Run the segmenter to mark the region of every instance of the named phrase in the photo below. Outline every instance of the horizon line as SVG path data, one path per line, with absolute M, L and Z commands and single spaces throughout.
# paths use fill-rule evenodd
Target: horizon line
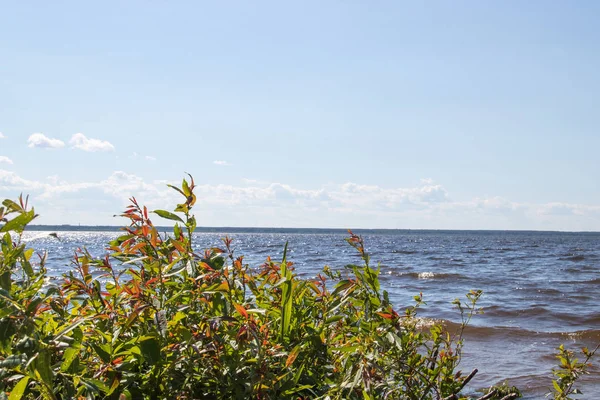
M 241 226 L 197 226 L 196 231 L 208 230 L 212 231 L 239 230 L 253 230 L 284 231 L 298 230 L 309 231 L 341 231 L 345 232 L 350 231 L 416 231 L 445 232 L 520 232 L 524 233 L 528 232 L 547 233 L 600 233 L 600 231 L 591 231 L 548 230 L 526 229 L 458 229 L 436 228 L 356 228 L 352 229 L 348 228 L 339 228 L 329 227 L 325 228 L 319 227 L 263 227 Z M 71 230 L 68 228 L 76 228 L 76 230 L 83 230 L 93 228 L 92 230 L 100 231 L 104 229 L 109 230 L 120 230 L 127 227 L 120 225 L 84 225 L 62 224 L 58 225 L 48 224 L 40 224 L 38 225 L 28 225 L 28 228 L 39 231 L 45 230 L 40 228 L 54 228 L 46 230 L 56 230 L 62 231 Z M 162 225 L 154 225 L 158 230 L 171 230 L 174 226 Z

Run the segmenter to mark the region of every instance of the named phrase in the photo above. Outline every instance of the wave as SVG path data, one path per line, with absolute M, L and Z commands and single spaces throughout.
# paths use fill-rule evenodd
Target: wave
M 587 258 L 583 255 L 574 255 L 572 256 L 559 258 L 559 260 L 564 261 L 574 261 L 576 262 L 583 261 Z
M 569 340 L 574 341 L 583 341 L 600 342 L 600 329 L 592 329 L 567 332 L 555 332 L 533 331 L 516 327 L 498 326 L 490 327 L 470 325 L 465 328 L 465 335 L 478 338 L 490 339 L 496 337 L 506 338 L 507 336 L 527 338 L 525 337 L 533 337 L 542 339 L 556 339 L 559 341 Z M 434 320 L 424 325 L 435 323 L 440 323 L 450 332 L 456 331 L 460 330 L 461 324 L 446 320 Z
M 451 273 L 437 273 L 429 271 L 417 272 L 401 272 L 391 271 L 387 273 L 394 276 L 404 277 L 408 277 L 418 279 L 437 279 L 435 280 L 441 279 L 454 280 L 467 279 L 469 278 L 461 274 Z
M 556 295 L 561 295 L 564 293 L 559 290 L 551 288 L 540 288 L 536 290 L 536 292 L 541 294 Z
M 567 281 L 563 283 L 572 284 L 600 284 L 600 278 L 596 278 L 594 279 L 578 281 Z
M 584 320 L 585 323 L 591 325 L 600 325 L 600 315 L 596 315 L 585 319 Z
M 531 326 L 536 326 L 530 324 L 532 320 L 545 323 L 550 322 L 555 326 L 559 326 L 554 324 L 558 322 L 575 327 L 592 327 L 600 324 L 600 315 L 594 314 L 560 312 L 552 307 L 552 305 L 542 304 L 538 303 L 524 309 L 508 308 L 504 306 L 497 306 L 495 305 L 483 308 L 483 318 L 490 318 L 494 321 L 510 321 L 512 325 L 516 321 L 525 321 Z
M 504 307 L 498 306 L 491 306 L 483 309 L 484 315 L 492 317 L 536 317 L 542 315 L 551 314 L 551 311 L 543 307 L 531 307 L 526 309 L 516 310 L 510 310 Z
M 417 252 L 418 251 L 411 250 L 392 250 L 392 253 L 399 254 L 407 254 L 405 255 L 416 254 Z
M 508 247 L 498 247 L 500 248 L 492 247 L 485 247 L 484 246 L 483 251 L 490 251 L 505 252 L 518 251 L 519 249 L 512 248 Z
M 325 257 L 310 257 L 306 258 L 306 263 L 324 263 L 331 262 L 331 259 L 329 259 Z

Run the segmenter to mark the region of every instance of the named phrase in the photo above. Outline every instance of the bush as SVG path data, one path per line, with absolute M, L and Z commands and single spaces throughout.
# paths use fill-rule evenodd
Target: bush
M 559 345 L 557 357 L 559 360 L 559 368 L 552 371 L 556 378 L 553 382 L 553 396 L 555 400 L 572 400 L 571 394 L 583 394 L 579 389 L 574 386 L 578 378 L 582 375 L 589 374 L 590 361 L 600 347 L 600 343 L 595 349 L 591 351 L 586 348 L 582 348 L 582 353 L 585 358 L 583 362 L 574 357 L 574 352 L 566 349 L 563 345 Z
M 196 201 L 193 178 L 176 188 L 185 200 L 172 211 L 156 210 L 150 213 L 133 198 L 122 216 L 129 221 L 123 235 L 108 244 L 111 255 L 96 260 L 84 249 L 76 250 L 72 271 L 65 275 L 59 287 L 46 285 L 45 255 L 40 255 L 34 269 L 33 250 L 27 248 L 20 237 L 26 225 L 37 216 L 21 197 L 17 203 L 6 199 L 0 212 L 2 238 L 0 257 L 0 397 L 12 399 L 28 398 L 185 399 L 253 398 L 258 399 L 457 399 L 464 386 L 477 372 L 464 375 L 458 370 L 463 343 L 462 332 L 476 310 L 481 291 L 470 291 L 465 303 L 455 300 L 463 322 L 458 332 L 448 332 L 439 324 L 421 328 L 417 314 L 423 296 L 415 296 L 415 304 L 402 312 L 395 310 L 378 281 L 379 268 L 372 267 L 362 239 L 351 232 L 347 242 L 360 253 L 362 265 L 348 265 L 343 273 L 326 268 L 313 280 L 299 280 L 285 251 L 281 262 L 268 258 L 262 266 L 252 270 L 234 250 L 231 239 L 225 237 L 221 246 L 194 253 L 192 244 L 196 221 L 191 211 Z M 149 218 L 152 213 L 175 222 L 172 234 L 161 236 Z

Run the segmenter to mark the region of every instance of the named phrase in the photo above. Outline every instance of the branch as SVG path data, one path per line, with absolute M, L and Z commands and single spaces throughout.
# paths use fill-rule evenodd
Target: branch
M 483 396 L 475 400 L 487 400 L 495 396 L 497 392 L 497 389 L 492 389 L 492 390 Z
M 456 393 L 442 399 L 443 400 L 458 400 L 459 398 L 457 395 L 468 383 L 477 373 L 479 371 L 475 368 L 466 378 L 462 383 L 458 390 L 457 389 Z M 504 400 L 511 400 L 509 399 L 501 399 Z
M 512 400 L 518 398 L 518 394 L 514 393 L 512 393 L 502 398 L 501 400 Z

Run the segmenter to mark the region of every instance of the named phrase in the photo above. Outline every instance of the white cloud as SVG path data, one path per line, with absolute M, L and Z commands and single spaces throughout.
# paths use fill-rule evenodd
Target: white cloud
M 49 138 L 41 133 L 33 133 L 28 139 L 28 147 L 33 148 L 60 148 L 64 147 L 65 143 L 58 139 L 53 138 Z
M 554 202 L 539 206 L 537 209 L 538 214 L 543 215 L 561 216 L 578 215 L 583 215 L 584 213 L 583 207 L 580 205 L 564 203 Z
M 107 179 L 102 181 L 97 184 L 102 190 L 116 197 L 129 197 L 140 192 L 152 192 L 155 190 L 155 186 L 151 184 L 147 184 L 141 177 L 121 171 L 114 171 Z
M 0 156 L 0 163 L 14 164 L 13 163 L 13 161 L 9 158 L 5 156 Z
M 82 212 L 86 211 L 85 203 L 95 197 L 100 193 L 104 194 L 112 205 L 111 210 L 112 214 L 119 212 L 123 205 L 127 203 L 130 197 L 135 196 L 143 200 L 148 206 L 164 208 L 181 200 L 174 191 L 166 186 L 165 182 L 159 181 L 147 183 L 140 177 L 120 171 L 115 171 L 105 180 L 89 182 L 69 182 L 61 179 L 55 175 L 46 177 L 45 181 L 28 180 L 19 176 L 14 172 L 0 169 L 0 196 L 15 196 L 22 192 L 32 195 L 32 199 L 45 203 L 60 204 L 65 200 L 64 196 L 68 193 L 77 195 L 82 202 L 80 206 Z
M 448 195 L 446 190 L 440 185 L 435 185 L 428 181 L 426 181 L 419 186 L 411 188 L 384 188 L 373 185 L 361 185 L 353 183 L 346 183 L 341 185 L 333 190 L 332 196 L 345 206 L 352 205 L 363 207 L 369 207 L 377 209 L 396 209 L 404 207 L 408 205 L 417 206 L 425 206 L 429 204 L 441 203 L 448 201 Z
M 24 179 L 19 176 L 14 172 L 0 169 L 0 191 L 35 191 L 42 189 L 43 185 L 41 183 Z
M 145 156 L 145 159 L 149 161 L 156 161 L 156 158 L 152 156 Z
M 473 204 L 476 209 L 483 209 L 487 211 L 508 212 L 516 210 L 520 205 L 498 196 L 494 197 L 474 198 Z
M 195 209 L 199 224 L 206 226 L 274 226 L 364 228 L 485 229 L 597 230 L 600 225 L 600 206 L 569 203 L 521 203 L 500 197 L 480 197 L 465 201 L 454 201 L 443 187 L 426 180 L 415 187 L 402 187 L 388 188 L 375 185 L 363 185 L 355 183 L 332 184 L 303 188 L 287 184 L 246 180 L 237 185 L 222 184 L 197 186 L 196 193 L 198 200 Z M 44 218 L 44 223 L 121 224 L 121 220 L 113 219 L 112 215 L 120 212 L 132 196 L 150 209 L 171 209 L 182 200 L 180 194 L 167 187 L 166 183 L 179 184 L 158 180 L 147 180 L 137 175 L 116 170 L 105 179 L 90 181 L 67 182 L 56 176 L 49 176 L 40 181 L 25 179 L 13 172 L 0 169 L 0 196 L 13 197 L 22 192 L 32 194 L 31 202 Z M 156 224 L 167 223 L 154 216 Z
M 81 150 L 88 152 L 107 151 L 114 151 L 115 148 L 110 142 L 92 138 L 88 138 L 81 133 L 76 133 L 70 139 L 69 143 L 73 148 Z
M 217 160 L 213 161 L 213 164 L 221 166 L 230 166 L 231 164 L 226 161 L 220 160 Z
M 57 175 L 51 175 L 46 178 L 51 184 L 57 185 L 59 181 L 59 176 Z
M 0 139 L 2 139 L 6 138 L 6 135 L 5 137 L 1 131 L 0 134 Z

